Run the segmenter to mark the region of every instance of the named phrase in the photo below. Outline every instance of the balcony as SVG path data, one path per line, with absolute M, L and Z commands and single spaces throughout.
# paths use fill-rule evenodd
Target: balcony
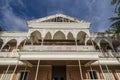
M 118 58 L 120 58 L 120 52 L 113 52 L 114 56 Z
M 19 54 L 16 52 L 0 52 L 0 58 L 15 58 L 19 57 Z
M 43 55 L 47 55 L 51 56 L 52 55 L 57 56 L 55 55 L 59 56 L 57 55 L 61 56 L 62 54 L 63 58 L 66 54 L 68 58 L 68 54 L 69 55 L 73 57 L 73 56 L 77 56 L 79 55 L 81 57 L 86 56 L 86 58 L 91 56 L 92 54 L 92 56 L 95 55 L 101 58 L 113 58 L 117 57 L 115 58 L 120 58 L 120 52 L 114 52 L 110 50 L 107 51 L 109 52 L 101 52 L 94 49 L 94 47 L 90 46 L 24 46 L 22 50 L 16 49 L 15 48 L 12 52 L 4 51 L 0 52 L 0 58 L 17 58 L 21 56 L 22 55 L 35 55 L 39 56 Z
M 20 50 L 19 55 L 20 53 L 20 59 L 23 60 L 40 60 L 38 59 L 43 60 L 97 60 L 98 58 L 98 53 L 100 52 L 87 52 L 89 51 L 85 52 L 72 52 L 70 51 L 66 52 L 68 51 L 64 52 L 58 51 L 54 52 L 46 51 L 41 52 L 37 51 L 35 51 L 23 52 L 25 51 L 21 52 Z
M 22 50 L 23 51 L 95 51 L 95 50 L 94 46 L 80 46 L 70 45 L 72 46 L 68 45 L 69 46 L 65 45 L 63 46 L 59 45 L 55 46 L 56 45 L 45 46 L 47 45 L 25 45 Z
M 99 57 L 104 58 L 104 57 L 108 58 L 117 57 L 115 58 L 120 58 L 120 52 L 114 52 L 110 50 L 107 51 L 109 52 L 101 52 L 97 55 L 99 55 Z

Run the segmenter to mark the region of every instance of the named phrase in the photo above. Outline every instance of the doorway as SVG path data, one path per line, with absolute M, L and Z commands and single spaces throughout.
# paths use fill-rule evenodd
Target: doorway
M 66 66 L 52 66 L 52 80 L 66 80 Z

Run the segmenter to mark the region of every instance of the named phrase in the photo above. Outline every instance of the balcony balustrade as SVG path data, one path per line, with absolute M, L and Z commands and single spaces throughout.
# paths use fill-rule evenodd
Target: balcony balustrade
M 120 58 L 120 52 L 114 52 L 110 50 L 106 51 L 108 52 L 99 52 L 98 56 L 99 54 L 99 57 L 104 57 L 111 58 L 109 57 L 113 58 L 111 57 L 116 57 Z
M 113 52 L 114 56 L 118 58 L 120 58 L 120 52 Z
M 18 52 L 0 52 L 0 58 L 4 58 L 8 57 L 7 58 L 9 57 L 12 58 L 10 57 L 15 58 L 19 57 L 19 56 Z
M 25 45 L 22 50 L 25 51 L 95 51 L 95 50 L 94 46 L 76 46 L 74 45 L 70 46 L 68 45 L 69 46 L 65 45 L 64 46 L 62 45 L 63 46 L 57 45 L 58 46 L 52 45 L 48 46 L 44 45 Z
M 97 50 L 94 50 L 96 49 L 92 46 L 62 46 L 58 45 L 60 46 L 56 45 L 58 46 L 53 45 L 55 46 L 51 46 L 41 45 L 43 46 L 35 45 L 27 45 L 23 47 L 22 50 L 16 49 L 15 49 L 11 52 L 5 51 L 1 51 L 0 54 L 0 58 L 9 57 L 19 57 L 19 55 L 23 55 L 22 53 L 26 54 L 27 52 L 27 55 L 33 54 L 31 55 L 36 55 L 36 53 L 34 54 L 33 52 L 37 52 L 37 55 L 46 55 L 47 54 L 52 55 L 51 52 L 54 53 L 52 52 L 56 53 L 53 55 L 59 55 L 57 54 L 61 55 L 65 55 L 66 53 L 64 52 L 68 52 L 67 53 L 68 56 L 69 54 L 71 55 L 69 52 L 75 52 L 72 54 L 77 55 L 82 55 L 80 56 L 87 55 L 85 56 L 90 55 L 97 55 L 101 58 L 114 58 L 112 57 L 120 58 L 120 52 L 114 52 L 110 50 L 109 50 L 106 52 L 101 52 Z M 43 53 L 44 51 L 44 54 Z

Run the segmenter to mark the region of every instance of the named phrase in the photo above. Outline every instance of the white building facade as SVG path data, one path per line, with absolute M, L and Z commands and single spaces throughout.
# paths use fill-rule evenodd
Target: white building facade
M 86 21 L 81 20 L 62 14 L 57 14 L 53 15 L 38 19 L 29 21 L 27 22 L 28 26 L 28 32 L 1 32 L 0 39 L 0 51 L 1 49 L 0 56 L 0 80 L 120 80 L 120 53 L 117 49 L 120 43 L 117 36 L 112 36 L 115 34 L 109 33 L 93 33 L 89 32 L 89 30 L 91 23 Z

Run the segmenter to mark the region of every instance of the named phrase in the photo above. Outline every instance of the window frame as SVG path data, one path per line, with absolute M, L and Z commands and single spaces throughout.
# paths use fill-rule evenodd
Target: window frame
M 88 74 L 88 79 L 91 80 L 96 80 L 100 79 L 100 78 L 99 74 L 97 70 L 87 70 Z M 91 71 L 95 71 L 97 76 L 97 79 L 91 79 L 89 71 L 90 73 Z
M 116 74 L 118 79 L 120 79 L 120 75 L 118 75 L 120 74 L 120 70 L 115 70 L 115 74 Z M 117 73 L 119 72 L 119 74 Z
M 5 76 L 3 75 L 7 75 L 5 74 L 6 72 L 6 70 L 4 70 L 0 78 L 0 80 L 3 80 L 1 79 Z M 9 71 L 11 73 L 10 77 L 10 79 L 13 73 L 13 70 L 9 70 L 7 73 L 8 75 Z
M 110 74 L 109 72 L 110 76 L 112 76 L 113 80 L 115 80 L 115 77 L 113 73 L 112 74 L 112 70 L 109 70 Z M 105 79 L 106 77 L 104 73 L 104 71 L 107 71 L 108 74 L 108 71 L 107 70 L 103 70 L 103 75 Z M 106 80 L 107 80 L 107 79 L 106 78 Z
M 28 72 L 28 74 L 26 80 L 28 80 L 29 76 L 30 70 L 20 70 L 17 74 L 17 80 L 21 80 L 20 79 L 21 74 L 19 73 L 24 72 Z

